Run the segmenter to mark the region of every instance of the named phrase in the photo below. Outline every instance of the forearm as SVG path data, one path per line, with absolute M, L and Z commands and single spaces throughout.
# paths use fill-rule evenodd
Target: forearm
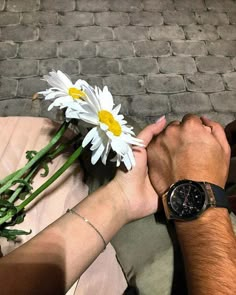
M 74 214 L 67 213 L 47 228 L 37 236 L 24 245 L 0 260 L 0 276 L 1 286 L 8 280 L 12 273 L 16 285 L 9 284 L 5 284 L 11 292 L 19 284 L 25 291 L 32 290 L 37 294 L 35 289 L 37 285 L 37 281 L 40 282 L 39 290 L 39 294 L 63 294 L 86 269 L 97 256 L 103 251 L 104 245 L 102 239 L 94 229 L 82 219 Z M 97 228 L 104 238 L 107 243 L 114 235 L 124 224 L 126 220 L 122 209 L 122 199 L 117 196 L 114 186 L 109 183 L 107 186 L 99 190 L 87 198 L 74 208 L 74 211 L 85 217 Z M 16 267 L 21 265 L 21 271 L 15 271 Z M 4 294 L 14 294 L 8 292 Z M 9 270 L 5 270 L 9 267 Z
M 208 209 L 199 219 L 188 222 L 176 222 L 176 229 L 182 252 L 185 265 L 185 269 L 188 283 L 189 294 L 193 295 L 214 294 L 235 294 L 236 288 L 236 242 L 229 216 L 227 210 L 218 208 L 216 209 Z

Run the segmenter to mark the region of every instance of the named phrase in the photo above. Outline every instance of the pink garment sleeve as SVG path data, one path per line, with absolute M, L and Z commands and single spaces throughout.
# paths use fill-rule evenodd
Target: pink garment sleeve
M 67 209 L 72 207 L 86 197 L 88 192 L 88 188 L 83 181 L 83 173 L 78 163 L 71 166 L 59 179 L 40 195 L 31 207 L 29 207 L 24 222 L 14 227 L 26 230 L 32 230 L 32 234 L 18 238 L 17 242 L 8 242 L 5 238 L 0 238 L 0 244 L 4 256 L 21 245 L 38 233 L 55 220 L 65 213 Z M 0 179 L 25 165 L 26 161 L 25 154 L 26 150 L 39 150 L 49 142 L 52 133 L 56 131 L 55 125 L 51 120 L 42 118 L 22 117 L 0 117 Z M 114 248 L 109 244 L 106 249 L 95 261 L 67 293 L 69 295 L 75 294 L 80 295 L 122 295 L 127 286 L 127 284 L 119 264 L 118 264 Z M 50 172 L 47 178 L 43 178 L 37 174 L 33 184 L 34 189 L 38 187 L 63 164 L 66 158 L 62 155 L 54 159 L 50 167 Z

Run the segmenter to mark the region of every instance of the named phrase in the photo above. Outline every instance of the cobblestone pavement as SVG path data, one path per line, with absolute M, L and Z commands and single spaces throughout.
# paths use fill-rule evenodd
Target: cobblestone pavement
M 236 106 L 236 0 L 95 0 L 0 0 L 0 115 L 12 115 L 57 116 L 46 112 L 46 106 L 38 101 L 32 102 L 31 97 L 35 92 L 45 89 L 46 85 L 40 78 L 52 69 L 60 69 L 68 74 L 75 80 L 80 77 L 95 85 L 101 86 L 108 85 L 115 98 L 116 103 L 121 102 L 123 112 L 144 124 L 155 120 L 163 114 L 170 120 L 181 118 L 185 113 L 190 112 L 207 115 L 224 124 L 235 118 Z

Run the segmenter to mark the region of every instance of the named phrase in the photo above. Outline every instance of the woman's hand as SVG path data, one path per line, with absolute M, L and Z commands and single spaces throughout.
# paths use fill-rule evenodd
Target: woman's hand
M 124 209 L 126 213 L 127 222 L 144 217 L 153 213 L 156 212 L 158 203 L 158 198 L 157 194 L 153 188 L 150 181 L 148 174 L 147 163 L 147 153 L 145 148 L 135 147 L 134 146 L 133 150 L 136 162 L 136 166 L 132 170 L 128 172 L 124 172 L 123 170 L 119 169 L 115 177 L 112 181 L 112 185 L 119 191 L 118 196 L 119 198 L 123 198 L 124 203 Z M 138 136 L 138 138 L 142 139 L 146 147 L 148 146 L 153 137 L 157 135 L 164 129 L 166 122 L 164 115 L 154 124 L 149 125 L 143 130 L 142 130 Z

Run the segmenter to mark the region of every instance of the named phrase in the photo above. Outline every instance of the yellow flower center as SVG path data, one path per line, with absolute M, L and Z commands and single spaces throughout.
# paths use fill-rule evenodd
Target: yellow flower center
M 70 96 L 74 99 L 83 99 L 81 98 L 86 97 L 85 91 L 84 93 L 83 91 L 78 89 L 74 87 L 70 87 L 72 88 L 69 88 L 68 92 Z
M 122 132 L 121 126 L 120 126 L 119 122 L 115 120 L 113 116 L 110 112 L 105 110 L 102 110 L 98 112 L 99 121 L 107 125 L 108 126 L 108 130 L 112 132 L 115 136 L 119 136 Z

